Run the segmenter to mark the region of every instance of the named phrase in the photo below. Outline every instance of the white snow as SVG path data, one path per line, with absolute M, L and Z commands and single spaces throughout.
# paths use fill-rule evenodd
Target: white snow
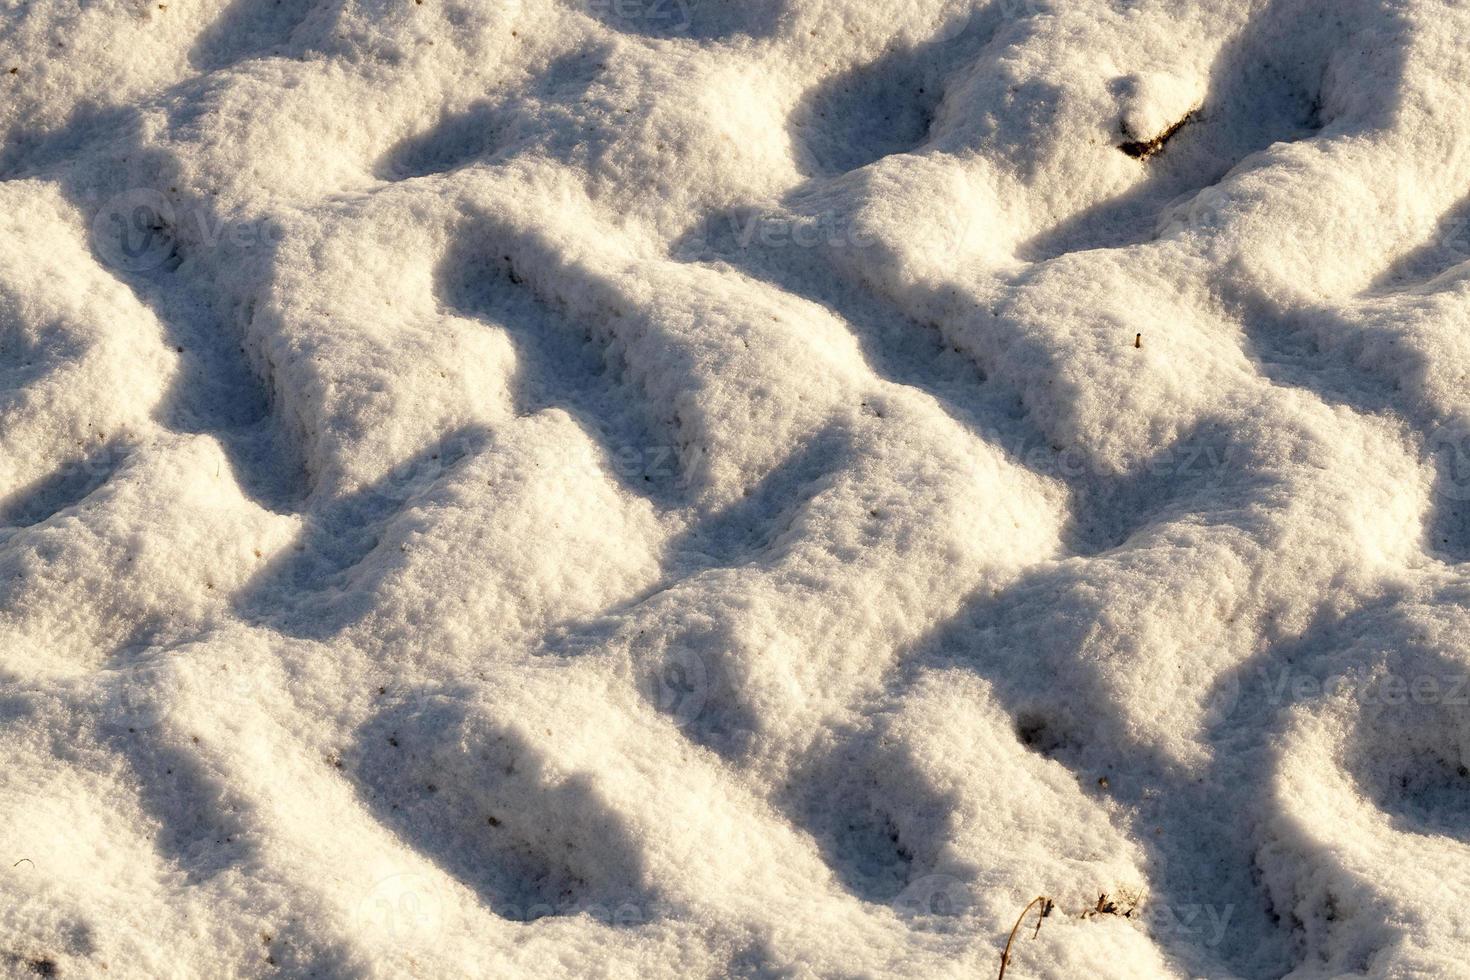
M 1006 977 L 1446 977 L 1464 974 L 1470 917 L 1470 3 L 1438 0 L 5 0 L 0 18 L 0 975 L 83 977 L 981 977 L 994 975 L 1018 915 L 1038 895 L 1056 907 L 1017 930 Z

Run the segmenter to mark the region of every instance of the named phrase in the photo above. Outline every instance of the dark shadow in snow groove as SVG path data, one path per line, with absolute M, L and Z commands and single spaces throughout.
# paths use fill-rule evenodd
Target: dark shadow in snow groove
M 990 384 L 969 356 L 945 344 L 937 327 L 922 325 L 860 283 L 835 270 L 819 248 L 802 248 L 787 240 L 782 246 L 762 245 L 757 234 L 742 242 L 739 230 L 750 218 L 735 214 L 716 214 L 674 246 L 674 254 L 685 261 L 727 262 L 744 274 L 765 281 L 827 308 L 851 330 L 871 368 L 887 381 L 917 389 L 933 397 L 947 414 L 980 438 L 1001 450 L 1012 462 L 1067 485 L 1072 492 L 1071 517 L 1063 530 L 1064 542 L 1073 555 L 1093 555 L 1121 546 L 1134 533 L 1198 494 L 1206 493 L 1223 481 L 1237 449 L 1226 427 L 1203 422 L 1127 475 L 1100 472 L 1083 451 L 1055 445 L 1031 424 L 1023 407 L 1003 386 Z
M 945 344 L 936 326 L 919 323 L 862 283 L 838 271 L 819 247 L 804 247 L 788 235 L 775 243 L 763 242 L 762 223 L 793 228 L 799 219 L 761 214 L 748 208 L 710 214 L 695 228 L 672 246 L 672 255 L 681 261 L 728 265 L 747 276 L 765 282 L 827 309 L 849 329 L 868 363 L 880 377 L 895 384 L 914 388 L 933 397 L 947 413 L 977 434 L 1002 440 L 1035 443 L 1035 433 L 1025 429 L 1024 414 L 1015 402 L 985 383 L 985 375 L 969 357 Z M 841 236 L 841 227 L 827 231 Z
M 260 860 L 258 839 L 246 832 L 248 803 L 223 785 L 219 774 L 192 753 L 174 744 L 165 729 L 150 727 L 116 733 L 113 744 L 131 764 L 142 808 L 159 822 L 154 844 L 160 855 L 178 868 L 187 884 L 194 887 Z
M 198 71 L 217 71 L 251 59 L 275 56 L 300 55 L 301 47 L 292 43 L 294 34 L 310 19 L 322 24 L 336 16 L 339 6 L 338 0 L 233 0 L 197 38 L 188 55 L 190 65 Z
M 1449 613 L 1449 629 L 1459 629 L 1469 595 L 1461 583 L 1429 596 L 1394 592 L 1363 605 L 1346 616 L 1324 614 L 1299 637 L 1274 643 L 1221 681 L 1215 722 L 1207 737 L 1227 752 L 1216 752 L 1216 790 L 1224 789 L 1258 757 L 1265 766 L 1281 744 L 1291 710 L 1327 708 L 1336 696 L 1348 696 L 1358 707 L 1342 737 L 1342 764 L 1362 791 L 1362 800 L 1385 813 L 1401 833 L 1470 843 L 1470 775 L 1461 764 L 1458 728 L 1470 691 L 1464 664 L 1444 655 L 1424 616 Z
M 694 567 L 734 567 L 747 564 L 760 564 L 778 557 L 769 551 L 799 513 L 823 487 L 830 475 L 841 471 L 855 450 L 850 433 L 831 425 L 810 438 L 755 485 L 747 489 L 743 498 L 716 513 L 710 514 L 670 541 L 667 551 L 686 572 Z
M 273 410 L 270 387 L 254 372 L 238 342 L 244 326 L 227 326 L 229 314 L 178 296 L 158 296 L 151 303 L 166 326 L 169 341 L 181 350 L 180 376 L 165 403 L 165 417 L 176 431 L 209 434 L 221 442 L 235 477 L 247 496 L 267 508 L 281 513 L 298 509 L 308 490 L 308 473 L 295 441 Z
M 1276 384 L 1310 392 L 1329 404 L 1343 405 L 1364 416 L 1395 417 L 1406 414 L 1425 433 L 1424 454 L 1437 473 L 1425 530 L 1424 548 L 1430 553 L 1454 563 L 1470 560 L 1470 425 L 1457 421 L 1439 422 L 1436 407 L 1403 387 L 1394 376 L 1359 366 L 1354 359 L 1366 350 L 1394 349 L 1399 373 L 1418 374 L 1426 372 L 1425 354 L 1402 342 L 1397 325 L 1386 326 L 1369 315 L 1353 321 L 1330 309 L 1282 310 L 1263 295 L 1227 291 L 1221 300 L 1241 325 L 1245 352 L 1261 374 Z M 1322 350 L 1321 339 L 1330 338 L 1340 349 Z
M 1027 261 L 1043 261 L 1072 252 L 1129 246 L 1154 240 L 1161 230 L 1160 219 L 1172 204 L 1182 204 L 1218 182 L 1238 167 L 1255 165 L 1248 159 L 1277 143 L 1353 137 L 1334 117 L 1333 86 L 1334 55 L 1340 50 L 1358 45 L 1354 26 L 1336 7 L 1326 8 L 1312 0 L 1275 0 L 1226 45 L 1212 67 L 1205 101 L 1194 119 L 1170 138 L 1166 151 L 1146 163 L 1147 176 L 1130 191 L 1069 218 L 1025 243 L 1018 254 Z M 1403 72 L 1406 63 L 1402 47 L 1397 53 L 1396 71 Z M 1396 90 L 1393 78 L 1382 78 L 1383 90 Z
M 133 126 L 128 130 L 128 148 L 114 147 L 140 171 L 152 174 L 158 183 L 97 202 L 93 191 L 64 183 L 63 191 L 83 212 L 90 234 L 89 243 L 96 261 L 157 316 L 167 344 L 179 356 L 179 370 L 157 409 L 159 421 L 176 432 L 209 434 L 219 441 L 243 492 L 262 506 L 279 512 L 293 509 L 306 497 L 308 478 L 299 446 L 275 412 L 269 382 L 255 373 L 243 344 L 251 312 L 217 280 L 219 266 L 265 270 L 280 242 L 278 229 L 267 221 L 231 222 L 217 212 L 209 197 L 182 193 L 170 184 L 178 164 L 169 155 L 145 145 L 146 137 Z
M 801 165 L 809 174 L 839 174 L 858 169 L 886 156 L 913 151 L 926 143 L 949 78 L 972 62 L 1005 22 L 1005 3 L 990 3 L 940 38 L 907 48 L 896 47 L 875 61 L 850 70 L 809 90 L 787 122 L 793 144 L 801 149 Z
M 127 762 L 141 809 L 157 827 L 152 840 L 159 857 L 177 872 L 180 884 L 197 889 L 233 875 L 253 876 L 266 860 L 262 853 L 263 840 L 251 801 L 230 790 L 226 776 L 191 749 L 183 733 L 172 729 L 166 719 L 160 724 L 110 732 L 106 744 Z M 275 919 L 278 908 L 263 908 L 258 926 L 271 935 L 270 947 L 259 946 L 259 960 L 246 960 L 239 965 L 241 975 L 257 975 L 268 954 L 275 963 L 271 971 L 292 976 L 350 977 L 353 955 L 337 940 L 291 918 Z
M 101 107 L 86 105 L 74 109 L 61 126 L 45 132 L 12 132 L 0 148 L 0 180 L 12 180 L 30 177 L 47 179 L 53 170 L 72 167 L 88 147 L 133 138 L 142 116 L 138 109 L 129 107 Z
M 997 597 L 987 589 L 962 613 L 922 642 L 913 662 L 935 669 L 969 669 L 985 679 L 1017 723 L 1017 741 L 1071 770 L 1086 793 L 1103 793 L 1117 801 L 1146 853 L 1151 905 L 1157 909 L 1230 908 L 1229 931 L 1215 944 L 1200 932 L 1171 928 L 1166 919 L 1153 939 L 1195 975 L 1263 978 L 1284 976 L 1292 965 L 1290 930 L 1277 918 L 1255 867 L 1256 840 L 1239 814 L 1255 812 L 1269 794 L 1268 742 L 1259 744 L 1252 729 L 1232 730 L 1226 738 L 1246 744 L 1217 745 L 1218 757 L 1229 761 L 1183 769 L 1131 730 L 1122 712 L 1110 707 L 1117 693 L 1101 671 L 1090 648 L 1096 627 L 1109 618 L 1109 578 L 1094 578 L 1116 560 L 1099 558 L 1083 566 L 1068 564 L 1028 575 Z
M 1119 559 L 1108 558 L 1079 567 L 1066 564 L 1029 575 L 997 597 L 987 592 L 922 643 L 913 663 L 938 668 L 967 667 L 986 679 L 1027 738 L 1043 732 L 1048 757 L 1070 768 L 1088 792 L 1099 792 L 1098 777 L 1107 776 L 1105 794 L 1131 814 L 1132 835 L 1147 851 L 1151 906 L 1165 912 L 1153 939 L 1195 975 L 1283 976 L 1300 965 L 1290 908 L 1276 908 L 1257 861 L 1261 840 L 1257 823 L 1241 817 L 1275 809 L 1279 755 L 1294 709 L 1325 705 L 1332 690 L 1360 691 L 1359 680 L 1381 669 L 1400 679 L 1434 677 L 1440 679 L 1440 707 L 1405 701 L 1383 710 L 1384 697 L 1368 696 L 1357 728 L 1346 733 L 1347 765 L 1372 801 L 1406 832 L 1470 840 L 1470 811 L 1461 795 L 1470 778 L 1459 769 L 1452 696 L 1465 698 L 1464 666 L 1444 661 L 1425 629 L 1423 609 L 1463 609 L 1466 590 L 1411 601 L 1406 594 L 1389 594 L 1344 615 L 1334 608 L 1341 596 L 1324 597 L 1321 613 L 1300 634 L 1283 634 L 1264 621 L 1262 650 L 1223 672 L 1205 698 L 1200 738 L 1211 750 L 1205 763 L 1181 767 L 1129 730 L 1121 713 L 1107 708 L 1117 695 L 1098 665 L 1126 671 L 1126 647 L 1104 655 L 1096 651 L 1096 626 L 1108 623 Z M 1178 927 L 1171 914 L 1208 907 L 1230 914 L 1220 935 Z
M 153 272 L 117 274 L 157 316 L 179 360 L 178 373 L 161 406 L 160 417 L 176 432 L 209 434 L 218 440 L 244 493 L 264 507 L 280 512 L 295 510 L 304 499 L 309 485 L 305 464 L 294 439 L 274 411 L 270 386 L 256 374 L 242 345 L 248 312 L 212 295 L 199 279 L 199 270 L 185 258 L 184 246 L 176 247 L 177 261 Z
M 862 901 L 890 905 L 925 869 L 933 866 L 945 844 L 946 830 L 957 802 L 933 789 L 912 773 L 896 775 L 915 764 L 892 749 L 882 732 L 869 729 L 847 732 L 834 751 L 812 761 L 786 783 L 790 787 L 779 804 L 784 815 L 811 834 L 829 868 L 848 891 Z M 886 778 L 902 783 L 914 793 L 895 800 L 882 787 Z
M 632 660 L 638 688 L 651 707 L 677 725 L 686 738 L 730 760 L 743 760 L 759 744 L 756 733 L 760 730 L 759 706 L 751 704 L 739 665 L 730 652 L 741 647 L 742 617 L 728 602 L 712 612 L 692 614 L 685 601 L 704 583 L 683 586 L 688 573 L 682 573 L 671 585 L 611 611 L 596 619 L 564 623 L 554 630 L 538 655 L 550 662 L 622 647 Z M 674 587 L 680 589 L 676 595 L 664 595 Z
M 7 496 L 0 504 L 0 527 L 25 527 L 38 524 L 79 503 L 104 484 L 127 456 L 130 448 L 123 443 L 114 441 L 102 445 L 82 459 L 64 465 L 45 477 Z
M 748 701 L 726 654 L 736 643 L 739 613 L 723 604 L 717 612 L 692 616 L 677 612 L 664 593 L 679 587 L 709 588 L 696 578 L 700 573 L 779 561 L 779 539 L 854 451 L 849 433 L 834 425 L 814 435 L 735 503 L 696 522 L 667 545 L 663 580 L 653 588 L 594 617 L 559 623 L 541 653 L 553 659 L 581 656 L 623 645 L 639 663 L 640 688 L 657 710 L 674 718 L 688 738 L 729 758 L 739 758 L 747 749 L 759 722 L 756 710 Z M 640 624 L 658 635 L 632 639 L 630 624 Z M 654 608 L 663 614 L 647 615 Z
M 444 115 L 424 130 L 400 140 L 375 164 L 374 174 L 381 179 L 393 181 L 444 173 L 472 164 L 498 162 L 536 145 L 555 159 L 566 160 L 602 132 L 611 109 L 608 99 L 614 92 L 595 98 L 588 96 L 612 53 L 607 47 L 596 47 L 567 54 L 552 61 L 512 97 L 481 100 L 456 113 Z
M 1369 293 L 1391 293 L 1411 291 L 1428 286 L 1445 273 L 1470 263 L 1470 197 L 1459 203 L 1441 218 L 1430 237 L 1424 244 L 1394 262 L 1377 278 L 1369 289 Z
M 1443 560 L 1454 563 L 1470 562 L 1470 425 L 1462 421 L 1452 421 L 1441 426 L 1428 435 L 1425 449 L 1436 472 L 1430 510 L 1425 529 L 1427 551 Z
M 1073 252 L 1131 246 L 1156 239 L 1161 215 L 1172 204 L 1183 203 L 1221 181 L 1251 156 L 1275 144 L 1310 139 L 1322 129 L 1319 86 L 1328 51 L 1321 52 L 1320 64 L 1298 66 L 1270 48 L 1280 40 L 1268 32 L 1259 37 L 1249 29 L 1216 59 L 1203 106 L 1186 116 L 1188 123 L 1170 131 L 1167 144 L 1144 154 L 1145 146 L 1137 143 L 1146 175 L 1129 191 L 1074 215 L 1024 243 L 1017 252 L 1025 261 L 1043 261 Z M 1125 94 L 1126 84 L 1120 79 L 1118 95 Z
M 1365 797 L 1388 816 L 1397 830 L 1415 838 L 1444 838 L 1462 845 L 1470 844 L 1470 771 L 1460 759 L 1460 748 L 1455 739 L 1436 742 L 1430 732 L 1416 732 L 1403 718 L 1396 718 L 1394 728 L 1379 731 L 1386 737 L 1372 745 L 1360 733 L 1348 763 Z M 1463 668 L 1444 664 L 1440 689 L 1463 702 L 1465 694 Z M 1453 730 L 1454 721 L 1445 726 L 1443 718 L 1423 725 L 1426 730 L 1439 723 L 1442 731 Z M 1426 683 L 1427 673 L 1416 679 Z
M 1239 324 L 1244 338 L 1243 350 L 1259 372 L 1275 384 L 1310 392 L 1329 404 L 1343 405 L 1362 415 L 1389 413 L 1402 404 L 1404 394 L 1392 378 L 1363 369 L 1353 362 L 1353 353 L 1370 345 L 1376 331 L 1372 326 L 1351 322 L 1329 309 L 1284 310 L 1260 292 L 1229 288 L 1222 290 L 1221 302 Z M 1332 338 L 1340 347 L 1335 352 L 1321 348 L 1322 337 Z
M 560 407 L 573 416 L 606 453 L 609 472 L 630 492 L 666 507 L 682 502 L 682 480 L 672 423 L 654 419 L 641 390 L 624 378 L 625 368 L 615 342 L 584 324 L 575 322 L 543 299 L 517 274 L 509 257 L 486 245 L 482 226 L 474 236 L 459 235 L 436 273 L 437 292 L 444 306 L 458 315 L 475 319 L 506 331 L 514 345 L 518 367 L 511 391 L 518 414 L 529 415 L 551 407 Z
M 382 480 L 345 496 L 322 503 L 312 511 L 298 540 L 257 574 L 234 599 L 240 616 L 301 638 L 327 639 L 371 611 L 377 598 L 357 571 L 371 558 L 391 521 L 423 494 L 429 493 L 458 462 L 481 451 L 489 443 L 490 433 L 480 428 L 466 428 L 446 435 L 431 446 L 395 466 Z M 396 553 L 382 558 L 383 563 L 393 563 Z
M 1063 481 L 1072 491 L 1070 514 L 1061 534 L 1070 553 L 1080 556 L 1101 555 L 1127 549 L 1133 537 L 1167 521 L 1194 516 L 1202 526 L 1229 522 L 1241 475 L 1236 470 L 1248 455 L 1249 446 L 1240 445 L 1232 436 L 1229 423 L 1206 420 L 1188 430 L 1125 474 L 1104 473 L 1089 465 L 1086 455 L 1064 450 L 1051 455 L 1017 460 L 1035 469 L 1038 459 L 1045 458 L 1049 465 L 1040 472 Z
M 1134 835 L 1149 851 L 1152 900 L 1159 908 L 1232 908 L 1228 934 L 1215 946 L 1186 931 L 1155 937 L 1170 953 L 1202 975 L 1282 976 L 1294 966 L 1290 925 L 1272 904 L 1255 863 L 1259 840 L 1238 815 L 1270 806 L 1272 760 L 1286 708 L 1273 681 L 1316 670 L 1315 660 L 1333 656 L 1351 645 L 1334 608 L 1344 597 L 1329 591 L 1322 599 L 1323 614 L 1299 638 L 1277 628 L 1264 598 L 1245 586 L 1218 615 L 1259 637 L 1264 653 L 1241 652 L 1241 666 L 1228 670 L 1203 697 L 1202 738 L 1211 750 L 1209 762 L 1183 767 L 1139 734 L 1117 705 L 1120 675 L 1140 654 L 1149 634 L 1119 617 L 1137 617 L 1139 604 L 1174 615 L 1169 594 L 1157 588 L 1159 568 L 1175 568 L 1192 553 L 1221 547 L 1249 567 L 1279 536 L 1279 516 L 1255 502 L 1279 498 L 1278 467 L 1244 445 L 1186 485 L 1146 519 L 1147 535 L 1135 531 L 1123 545 L 1085 563 L 1065 562 L 1031 571 L 998 595 L 985 590 L 960 614 L 920 643 L 912 662 L 938 668 L 967 667 L 985 679 L 1017 723 L 1018 741 L 1075 771 L 1081 785 L 1095 792 L 1101 775 L 1109 780 L 1108 794 L 1134 813 Z M 1174 481 L 1162 465 L 1118 494 L 1148 496 L 1150 480 Z M 1225 424 L 1186 437 L 1226 448 L 1232 426 Z M 1395 615 L 1392 598 L 1354 617 L 1360 624 Z
M 463 692 L 431 693 L 387 706 L 361 729 L 342 760 L 367 807 L 407 843 L 470 888 L 493 913 L 512 922 L 528 922 L 550 916 L 590 915 L 605 925 L 637 927 L 655 918 L 654 896 L 647 883 L 642 846 L 587 774 L 553 775 L 539 750 L 513 725 L 502 725 L 465 707 Z
M 462 112 L 444 117 L 428 131 L 409 137 L 393 147 L 374 170 L 381 179 L 396 180 L 449 172 L 466 163 L 489 160 L 500 148 L 504 132 L 515 119 L 496 103 L 486 101 L 477 103 Z

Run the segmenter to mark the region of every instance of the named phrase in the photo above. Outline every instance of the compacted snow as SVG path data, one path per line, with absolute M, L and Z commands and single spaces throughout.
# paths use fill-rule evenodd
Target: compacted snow
M 1046 895 L 1015 934 L 1007 977 L 1464 976 L 1470 932 L 1470 2 L 1423 0 L 4 0 L 0 39 L 0 972 L 21 977 L 990 977 L 1026 903 Z

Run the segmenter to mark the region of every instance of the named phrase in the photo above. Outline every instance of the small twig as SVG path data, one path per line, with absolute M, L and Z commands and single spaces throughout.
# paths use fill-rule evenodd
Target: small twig
M 1132 158 L 1146 161 L 1163 150 L 1166 143 L 1181 129 L 1196 117 L 1198 109 L 1191 111 L 1164 131 L 1151 139 L 1127 141 L 1117 148 Z
M 13 868 L 18 867 L 23 863 L 27 863 L 34 867 L 36 867 L 34 863 L 31 859 L 27 858 L 23 858 L 13 864 Z
M 1010 951 L 1016 935 L 1028 912 L 1039 903 L 1041 904 L 1035 929 L 1033 933 L 1033 940 L 1038 935 L 1042 920 L 1049 915 L 1054 907 L 1054 903 L 1046 896 L 1038 896 L 1029 903 L 1023 910 L 1012 929 L 1002 954 L 998 980 L 1003 980 L 1010 958 Z

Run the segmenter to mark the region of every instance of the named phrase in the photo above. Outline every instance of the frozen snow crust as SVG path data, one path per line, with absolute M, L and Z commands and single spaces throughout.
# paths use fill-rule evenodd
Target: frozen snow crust
M 0 25 L 0 972 L 74 977 L 991 976 L 1016 915 L 1038 894 L 1057 902 L 1038 935 L 1020 932 L 1008 977 L 1463 976 L 1470 913 L 1470 3 L 1443 0 L 8 0 Z

